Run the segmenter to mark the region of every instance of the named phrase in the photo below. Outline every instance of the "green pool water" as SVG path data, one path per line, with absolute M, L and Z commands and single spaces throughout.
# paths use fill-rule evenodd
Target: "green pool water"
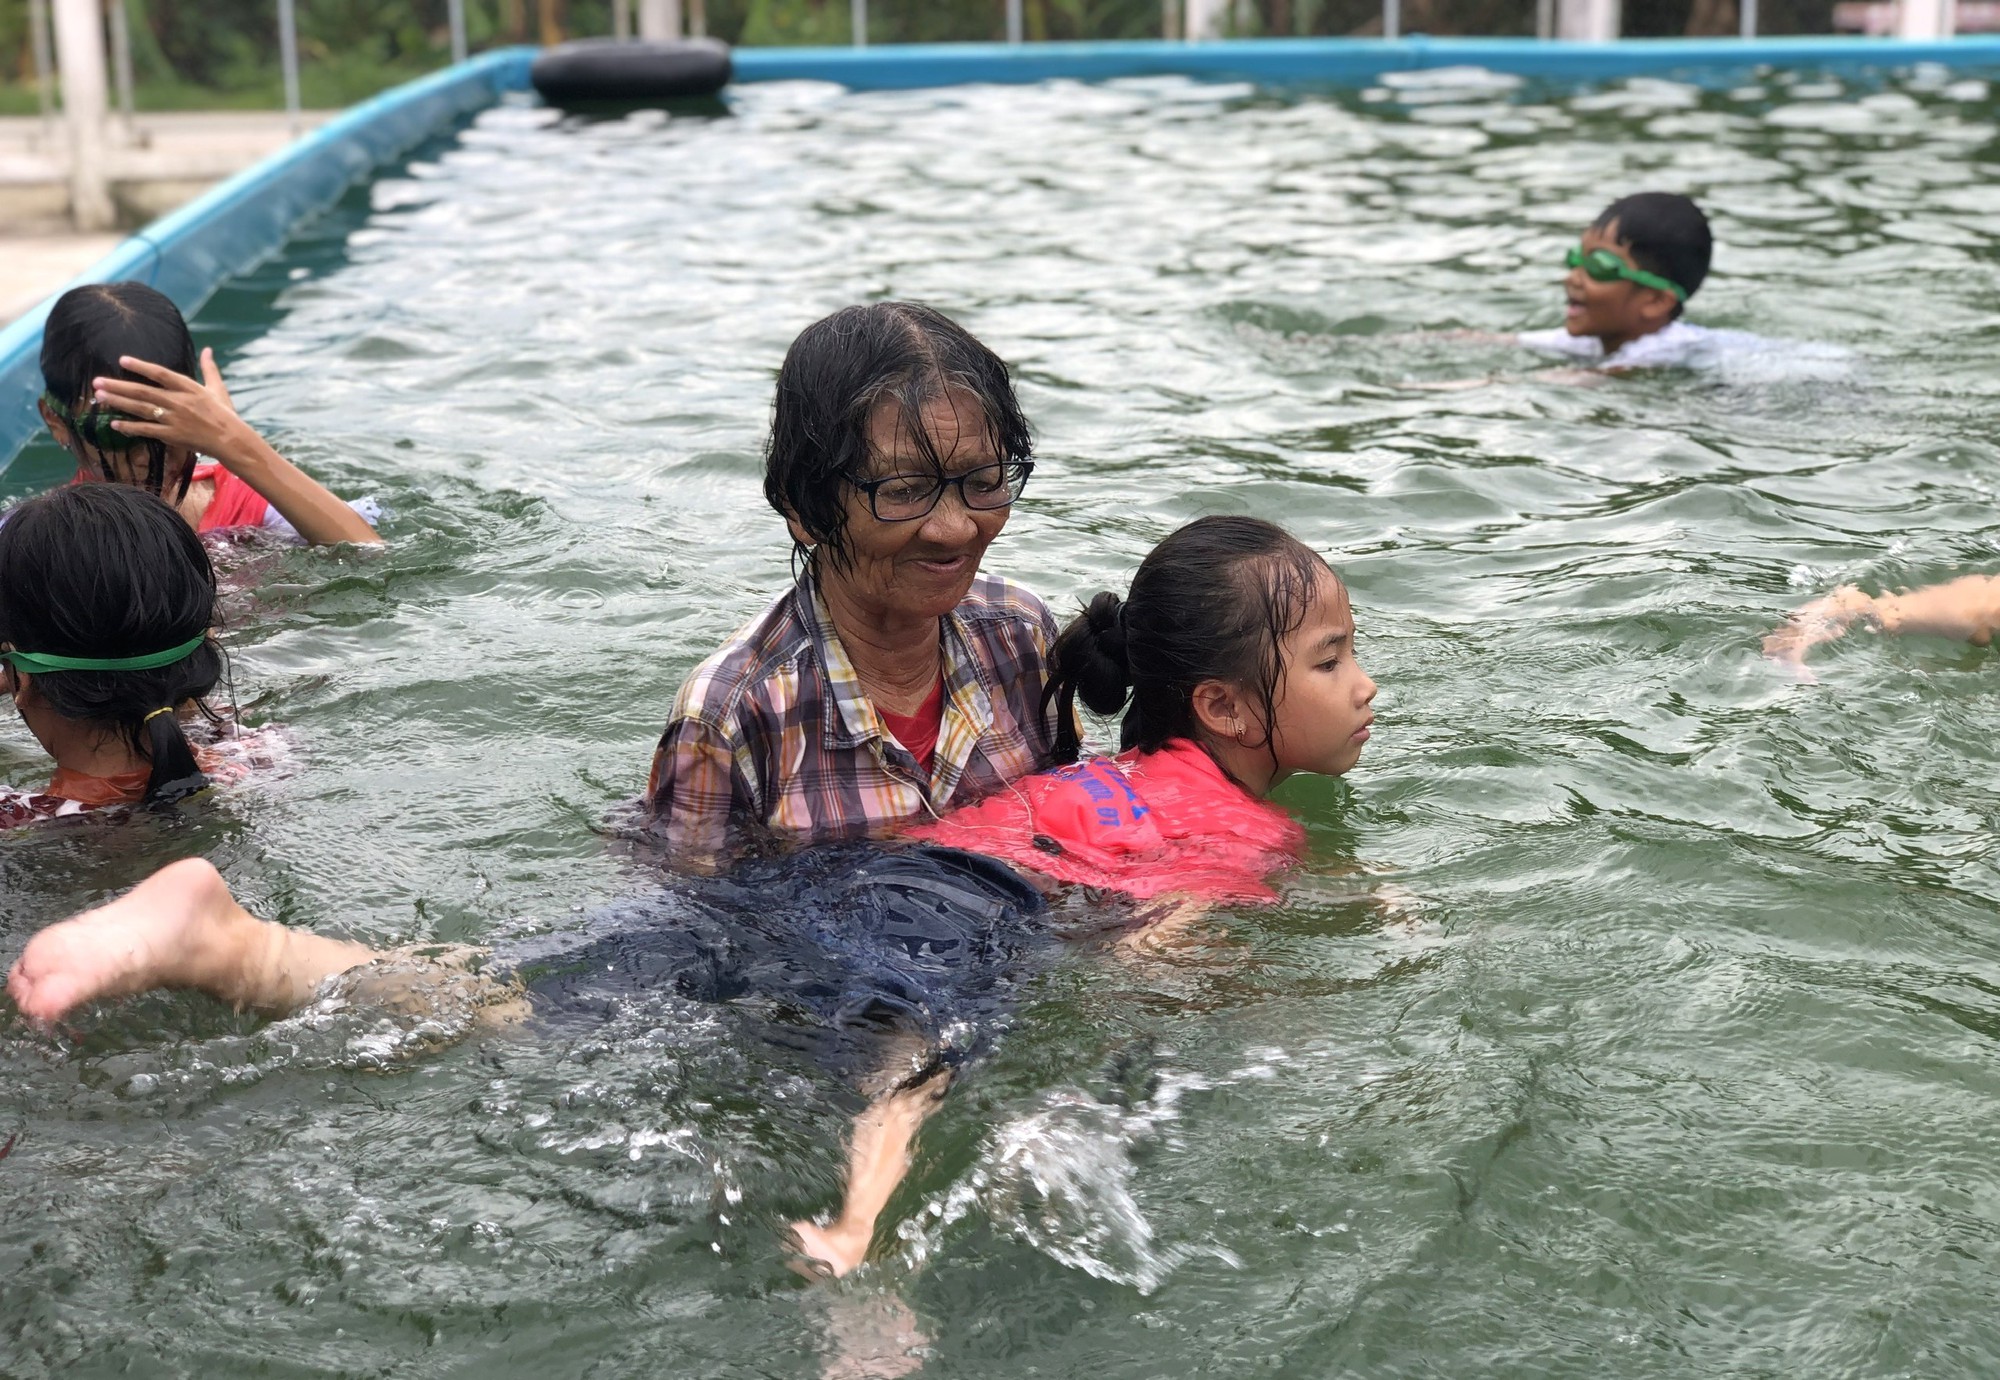
M 1277 517 L 1331 556 L 1353 587 L 1363 662 L 1382 684 L 1376 738 L 1349 779 L 1293 781 L 1280 796 L 1311 828 L 1313 857 L 1280 908 L 1216 916 L 1203 942 L 1148 964 L 1076 947 L 931 1125 L 873 1267 L 836 1289 L 788 1273 L 776 1224 L 833 1205 L 845 1116 L 837 1088 L 738 1042 L 703 1009 L 650 1001 L 593 1034 L 482 1040 L 331 1006 L 273 1025 L 185 996 L 91 1011 L 49 1038 L 1 1014 L 0 1290 L 0 1372 L 12 1376 L 818 1376 L 899 1326 L 923 1335 L 926 1376 L 1980 1376 L 2000 1368 L 2000 921 L 1993 654 L 1941 641 L 1857 638 L 1822 655 L 1816 687 L 1773 672 L 1757 641 L 1788 609 L 1844 580 L 1877 587 L 1998 569 L 2000 105 L 1984 85 L 1922 70 L 1860 84 L 1781 75 L 1709 90 L 1651 80 L 1574 92 L 1452 72 L 1373 92 L 1299 95 L 1176 81 L 859 95 L 807 84 L 745 88 L 726 117 L 570 122 L 527 104 L 498 108 L 303 228 L 278 259 L 228 284 L 197 318 L 249 416 L 336 490 L 385 501 L 387 554 L 228 553 L 234 693 L 251 720 L 286 726 L 296 763 L 171 817 L 26 829 L 0 841 L 0 952 L 178 855 L 209 855 L 260 914 L 369 941 L 497 942 L 582 924 L 593 906 L 648 890 L 648 868 L 604 823 L 637 790 L 680 677 L 787 579 L 787 541 L 759 494 L 759 451 L 776 364 L 804 323 L 856 299 L 920 297 L 957 315 L 1015 365 L 1043 465 L 988 562 L 1061 606 L 1124 578 L 1164 532 L 1207 511 Z M 1781 350 L 1736 370 L 1564 384 L 1515 351 L 1444 335 L 1556 323 L 1560 251 L 1610 196 L 1657 185 L 1693 191 L 1713 213 L 1722 248 L 1692 319 L 1850 349 L 1836 370 Z M 0 777 L 28 785 L 46 768 L 23 728 L 0 728 Z M 45 440 L 5 473 L 15 493 L 62 476 Z

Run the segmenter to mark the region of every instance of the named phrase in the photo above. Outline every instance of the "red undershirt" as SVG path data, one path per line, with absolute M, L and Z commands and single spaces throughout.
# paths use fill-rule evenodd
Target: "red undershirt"
M 933 684 L 928 695 L 914 715 L 903 716 L 878 707 L 878 713 L 896 740 L 912 754 L 926 773 L 932 770 L 937 743 L 941 732 L 943 705 L 943 684 L 941 678 Z

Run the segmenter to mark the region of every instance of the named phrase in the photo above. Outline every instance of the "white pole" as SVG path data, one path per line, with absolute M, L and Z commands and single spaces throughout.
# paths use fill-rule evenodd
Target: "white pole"
M 1400 0 L 1382 0 L 1382 30 L 1385 39 L 1393 40 L 1400 38 Z
M 867 0 L 851 0 L 850 13 L 853 46 L 858 48 L 867 46 L 868 15 L 867 10 Z
M 625 40 L 631 37 L 630 0 L 613 0 L 612 11 L 613 37 L 618 40 Z
M 1005 10 L 1007 43 L 1019 46 L 1023 41 L 1023 0 L 1006 0 Z
M 1908 40 L 1923 40 L 1950 37 L 1955 26 L 1950 0 L 1900 0 L 1897 19 L 1897 37 Z
M 639 0 L 638 15 L 638 32 L 641 40 L 654 41 L 675 40 L 681 36 L 682 20 L 680 0 Z
M 54 61 L 51 46 L 47 0 L 29 0 L 29 18 L 31 29 L 31 45 L 36 73 L 38 102 L 42 124 L 42 138 L 45 146 L 52 147 L 54 142 L 54 114 L 55 108 L 53 74 Z
M 97 0 L 56 0 L 54 13 L 57 60 L 60 71 L 63 109 L 69 136 L 71 205 L 72 220 L 80 232 L 110 229 L 115 219 L 106 172 L 104 134 L 107 94 L 104 17 Z
M 1740 18 L 1739 36 L 1744 39 L 1753 39 L 1757 36 L 1758 26 L 1758 0 L 1739 0 Z
M 278 0 L 279 31 L 285 102 L 290 133 L 296 137 L 301 131 L 298 51 L 294 0 Z
M 1539 40 L 1547 41 L 1553 38 L 1555 33 L 1555 0 L 1537 0 L 1536 9 L 1536 35 Z
M 466 61 L 469 53 L 464 0 L 448 0 L 448 19 L 452 58 L 453 63 L 462 63 Z
M 109 0 L 109 10 L 113 63 L 113 79 L 119 108 L 129 138 L 134 113 L 133 74 L 130 31 L 126 0 Z
M 688 26 L 689 36 L 693 38 L 706 38 L 708 34 L 706 6 L 706 0 L 688 0 Z
M 1184 37 L 1189 42 L 1220 38 L 1222 30 L 1224 13 L 1229 0 L 1185 0 Z
M 1618 39 L 1620 26 L 1620 0 L 1557 0 L 1557 37 L 1569 41 L 1608 42 Z

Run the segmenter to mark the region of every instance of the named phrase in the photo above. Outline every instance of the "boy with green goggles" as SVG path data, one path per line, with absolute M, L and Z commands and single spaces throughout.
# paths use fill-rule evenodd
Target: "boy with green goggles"
M 1717 332 L 1682 321 L 1684 307 L 1708 274 L 1714 242 L 1706 217 L 1690 198 L 1672 193 L 1642 193 L 1622 198 L 1604 210 L 1565 255 L 1565 316 L 1561 328 L 1520 333 L 1516 340 L 1526 347 L 1610 370 L 1702 364 L 1742 332 Z

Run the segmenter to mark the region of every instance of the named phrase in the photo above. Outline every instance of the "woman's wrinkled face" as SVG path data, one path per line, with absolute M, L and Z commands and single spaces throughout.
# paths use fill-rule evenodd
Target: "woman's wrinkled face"
M 966 597 L 988 546 L 1006 525 L 1009 509 L 972 510 L 965 506 L 959 488 L 946 489 L 926 517 L 890 523 L 874 517 L 866 492 L 845 482 L 847 557 L 842 561 L 825 561 L 819 569 L 824 583 L 863 613 L 881 622 L 931 621 L 945 616 Z M 891 399 L 878 404 L 868 418 L 869 480 L 915 475 L 933 482 L 999 463 L 985 413 L 976 400 L 960 389 L 923 403 L 912 427 L 900 405 Z M 919 443 L 918 429 L 929 445 Z

